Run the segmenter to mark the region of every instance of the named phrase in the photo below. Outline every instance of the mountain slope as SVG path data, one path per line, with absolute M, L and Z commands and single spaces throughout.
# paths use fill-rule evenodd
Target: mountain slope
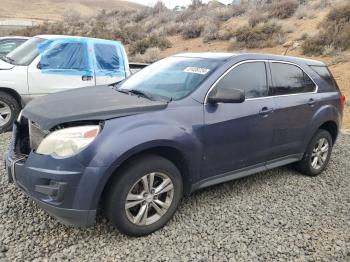
M 96 15 L 99 10 L 104 9 L 108 10 L 111 9 L 136 8 L 141 8 L 142 6 L 137 4 L 125 1 L 117 0 L 43 0 L 1 0 L 0 11 L 0 19 L 25 19 L 42 21 L 43 20 L 48 20 L 55 21 L 62 20 L 65 15 L 71 13 L 73 9 L 74 12 L 82 16 L 91 16 Z

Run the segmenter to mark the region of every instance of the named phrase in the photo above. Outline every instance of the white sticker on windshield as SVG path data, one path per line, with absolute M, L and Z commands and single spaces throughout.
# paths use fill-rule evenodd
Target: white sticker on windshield
M 199 74 L 203 75 L 207 74 L 210 70 L 211 69 L 196 67 L 189 67 L 185 68 L 184 72 L 191 73 Z

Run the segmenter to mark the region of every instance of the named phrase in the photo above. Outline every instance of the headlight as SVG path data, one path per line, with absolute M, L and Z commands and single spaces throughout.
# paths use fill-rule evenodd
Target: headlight
M 76 154 L 80 151 L 88 146 L 96 137 L 100 131 L 100 125 L 89 125 L 87 126 L 71 127 L 52 132 L 52 133 L 42 140 L 35 153 L 46 155 L 51 155 L 61 157 L 68 157 Z

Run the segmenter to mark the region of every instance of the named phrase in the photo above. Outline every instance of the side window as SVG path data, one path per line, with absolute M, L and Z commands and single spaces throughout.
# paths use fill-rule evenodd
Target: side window
M 63 42 L 65 43 L 60 43 L 51 47 L 47 52 L 42 55 L 40 62 L 41 69 L 65 69 L 84 70 L 89 69 L 89 65 L 86 44 L 84 43 L 75 43 Z
M 306 73 L 298 67 L 294 65 L 275 62 L 271 62 L 271 66 L 273 82 L 273 95 L 281 95 L 302 93 L 311 92 L 315 90 L 316 86 Z
M 114 71 L 119 70 L 120 66 L 120 56 L 118 55 L 118 51 L 116 46 L 115 45 L 107 44 L 94 44 L 94 49 L 96 57 L 97 64 L 97 68 L 103 70 L 112 70 Z
M 6 54 L 13 50 L 14 49 L 18 46 L 15 42 L 3 42 L 5 43 L 0 43 L 0 54 Z
M 219 82 L 216 87 L 218 88 L 233 89 L 239 89 L 244 91 L 246 98 L 254 98 L 266 96 L 268 95 L 268 90 L 265 62 L 248 62 L 240 65 L 234 68 L 223 78 Z
M 24 43 L 26 40 L 15 40 L 12 42 L 16 45 L 14 46 L 17 47 Z

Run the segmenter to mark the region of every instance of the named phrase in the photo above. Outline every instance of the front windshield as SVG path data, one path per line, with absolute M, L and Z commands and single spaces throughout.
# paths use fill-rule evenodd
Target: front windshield
M 134 91 L 139 91 L 152 96 L 153 97 L 160 97 L 174 100 L 178 100 L 184 98 L 197 88 L 216 68 L 221 62 L 214 60 L 198 58 L 180 57 L 170 57 L 153 64 L 140 71 L 123 82 L 118 88 L 119 90 Z
M 38 38 L 32 38 L 5 56 L 4 59 L 7 62 L 13 64 L 13 65 L 28 66 L 38 55 L 39 54 L 38 45 L 43 42 L 47 40 L 39 38 Z

